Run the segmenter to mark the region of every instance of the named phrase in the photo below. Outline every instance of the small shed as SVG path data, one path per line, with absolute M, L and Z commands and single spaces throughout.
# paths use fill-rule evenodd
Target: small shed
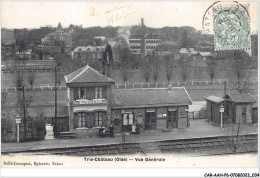
M 256 103 L 256 102 L 252 96 L 248 93 L 239 93 L 235 94 L 228 94 L 223 97 L 214 96 L 212 95 L 205 98 L 206 99 L 207 111 L 207 117 L 209 122 L 215 125 L 220 125 L 221 119 L 220 109 L 221 103 L 224 107 L 223 120 L 224 126 L 225 124 L 241 122 L 244 123 L 253 123 L 252 114 L 253 116 L 252 112 L 253 104 Z

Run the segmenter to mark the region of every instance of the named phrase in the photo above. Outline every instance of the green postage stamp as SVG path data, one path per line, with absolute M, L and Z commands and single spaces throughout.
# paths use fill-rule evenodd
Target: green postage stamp
M 249 6 L 245 6 L 238 3 L 230 3 L 229 5 L 227 4 L 219 4 L 212 9 L 213 11 L 213 25 L 214 35 L 215 49 L 216 51 L 225 50 L 235 50 L 239 49 L 250 50 L 251 48 L 250 24 L 250 19 L 248 11 Z

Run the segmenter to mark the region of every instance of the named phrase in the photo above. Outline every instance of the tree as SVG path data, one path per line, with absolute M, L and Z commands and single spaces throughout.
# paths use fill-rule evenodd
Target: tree
M 151 76 L 151 67 L 149 63 L 150 62 L 146 60 L 144 61 L 143 61 L 141 65 L 141 69 L 142 75 L 147 83 L 148 83 L 149 80 Z
M 248 89 L 251 85 L 249 80 L 250 76 L 248 69 L 248 67 L 250 63 L 250 58 L 248 54 L 246 52 L 242 51 L 236 51 L 238 50 L 234 51 L 234 58 L 231 63 L 232 67 L 232 72 L 235 80 L 233 83 L 233 87 L 241 93 L 247 91 Z
M 164 57 L 165 68 L 166 76 L 168 83 L 169 85 L 169 83 L 172 78 L 173 68 L 171 60 L 171 56 L 169 55 L 165 56 Z
M 126 67 L 123 67 L 123 65 L 120 69 L 120 74 L 121 72 L 122 79 L 124 82 L 125 84 L 126 82 L 129 78 L 130 74 L 130 69 Z
M 28 109 L 31 104 L 33 101 L 31 96 L 27 97 L 25 96 L 25 92 L 24 88 L 19 90 L 18 89 L 17 96 L 16 111 L 18 115 L 22 118 L 22 123 L 24 130 L 24 141 L 28 140 L 27 139 L 27 130 L 28 120 L 29 122 L 32 118 L 30 117 Z
M 11 132 L 12 132 L 13 127 L 12 124 L 11 120 L 11 116 L 7 107 L 6 108 L 7 98 L 7 92 L 1 92 L 1 127 L 2 141 L 6 141 L 6 139 L 4 139 L 5 135 Z
M 153 68 L 152 73 L 152 74 L 155 84 L 156 82 L 159 78 L 160 72 L 160 63 L 158 57 L 158 56 L 153 53 L 152 60 L 152 70 Z
M 182 54 L 179 61 L 179 65 L 181 70 L 181 76 L 183 80 L 184 84 L 185 83 L 188 77 L 188 71 L 189 73 L 188 68 L 188 67 L 191 61 L 190 62 L 191 55 L 189 54 Z
M 182 35 L 182 39 L 181 37 L 182 41 L 181 47 L 183 48 L 187 48 L 188 42 L 187 34 L 186 30 L 185 30 Z
M 211 57 L 211 59 L 210 57 L 207 61 L 206 59 L 207 68 L 207 72 L 210 78 L 211 82 L 212 82 L 212 81 L 215 76 L 217 65 L 216 61 Z
M 18 72 L 17 74 L 16 72 L 15 81 L 15 86 L 18 88 L 20 88 L 24 86 L 23 72 L 22 74 L 22 72 Z
M 34 84 L 35 79 L 35 75 L 32 73 L 30 73 L 28 77 L 28 82 L 31 86 L 32 89 Z
M 234 124 L 228 128 L 227 129 L 227 140 L 229 149 L 235 154 L 240 146 L 241 145 L 241 141 L 240 136 L 242 132 L 243 129 L 241 121 L 237 122 L 239 123 Z
M 119 65 L 120 69 L 120 75 L 122 79 L 124 82 L 124 83 L 129 79 L 130 75 L 130 69 L 133 65 L 133 60 L 132 62 L 133 56 L 133 55 L 131 51 L 127 48 L 119 48 L 119 55 L 120 61 Z

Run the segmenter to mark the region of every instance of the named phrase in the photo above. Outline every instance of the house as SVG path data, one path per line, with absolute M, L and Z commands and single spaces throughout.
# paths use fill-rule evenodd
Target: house
M 224 125 L 227 124 L 242 122 L 243 123 L 252 123 L 252 107 L 255 102 L 254 98 L 249 94 L 247 93 L 237 93 L 235 94 L 227 94 L 223 97 L 220 97 L 212 95 L 205 98 L 206 102 L 207 110 L 207 117 L 208 121 L 214 125 L 218 125 L 219 126 L 221 122 L 221 115 L 220 110 L 221 104 L 224 107 L 223 120 Z
M 63 46 L 64 44 L 64 47 L 68 47 L 68 48 L 72 47 L 72 35 L 69 33 L 64 31 L 62 27 L 60 21 L 55 32 L 52 32 L 45 36 L 45 38 L 42 38 L 42 44 L 47 44 L 53 46 Z
M 117 89 L 112 86 L 116 83 L 110 78 L 101 74 L 89 66 L 88 65 L 70 74 L 65 76 L 68 98 L 69 128 L 70 131 L 76 132 L 78 137 L 83 137 L 94 130 L 103 127 L 107 127 L 113 123 L 116 132 L 120 132 L 124 129 L 126 131 L 130 131 L 134 122 L 140 123 L 146 130 L 155 129 L 180 128 L 186 128 L 188 125 L 188 114 L 187 110 L 189 105 L 191 104 L 191 100 L 185 88 L 184 87 L 168 88 L 130 89 Z

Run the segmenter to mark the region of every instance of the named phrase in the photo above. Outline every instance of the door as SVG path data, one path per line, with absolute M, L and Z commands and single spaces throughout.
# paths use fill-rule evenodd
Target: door
M 168 115 L 167 122 L 168 128 L 178 128 L 178 110 L 177 109 L 174 111 L 168 111 Z
M 122 127 L 123 131 L 128 132 L 130 132 L 132 130 L 132 126 L 134 121 L 134 117 L 133 113 L 125 113 L 121 116 L 123 116 L 123 129 Z
M 147 112 L 146 113 L 145 123 L 145 127 L 147 130 L 151 130 L 156 129 L 156 115 L 155 111 L 149 111 Z

